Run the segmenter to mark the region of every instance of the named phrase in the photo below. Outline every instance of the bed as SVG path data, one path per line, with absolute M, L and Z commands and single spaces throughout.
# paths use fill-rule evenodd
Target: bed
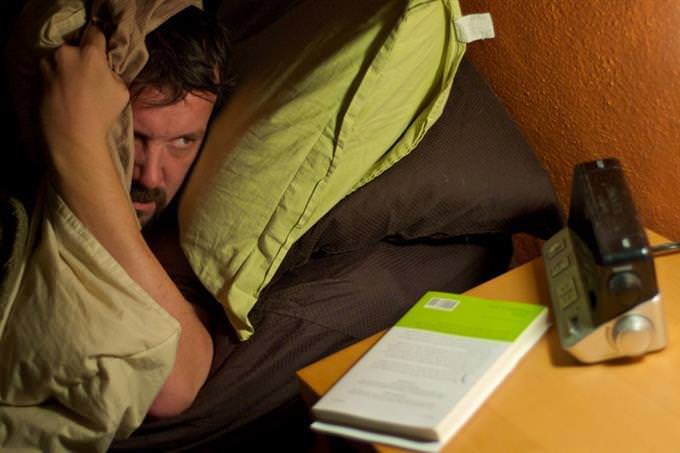
M 461 15 L 456 1 L 375 0 L 340 6 L 331 1 L 274 0 L 267 2 L 227 1 L 206 3 L 205 8 L 230 26 L 237 55 L 242 57 L 242 89 L 218 116 L 176 211 L 147 236 L 150 246 L 188 300 L 209 311 L 215 354 L 210 375 L 192 407 L 176 418 L 146 421 L 128 438 L 113 441 L 112 451 L 204 450 L 263 447 L 273 441 L 297 451 L 310 447 L 309 414 L 301 399 L 294 371 L 335 351 L 390 326 L 427 290 L 460 292 L 504 272 L 513 262 L 513 236 L 522 233 L 541 241 L 561 228 L 562 216 L 549 177 L 504 108 L 464 54 L 466 47 L 456 40 L 449 22 Z M 253 165 L 243 137 L 234 138 L 234 123 L 273 153 L 264 165 L 291 165 L 277 142 L 263 144 L 261 140 L 281 131 L 266 130 L 304 96 L 316 105 L 319 91 L 330 84 L 339 89 L 321 111 L 336 108 L 328 116 L 330 150 L 318 150 L 318 140 L 300 159 L 297 167 L 283 174 L 307 177 L 301 182 L 256 170 L 243 179 L 233 178 L 235 165 Z M 263 213 L 260 224 L 248 226 L 241 241 L 235 200 L 212 199 L 209 192 L 214 184 L 227 184 L 225 191 L 245 200 L 242 213 Z M 276 75 L 277 86 L 264 101 L 256 83 L 269 83 L 261 71 Z M 348 55 L 359 55 L 362 60 L 348 62 L 345 80 L 337 75 L 338 59 Z M 1 232 L 13 231 L 15 219 L 6 214 Z M 298 126 L 302 120 L 317 121 L 321 115 L 306 115 L 286 123 Z M 222 256 L 200 241 L 226 245 Z M 423 26 L 422 19 L 444 24 L 443 29 Z M 277 72 L 283 65 L 292 69 L 281 82 Z M 243 106 L 267 106 L 243 116 Z M 259 188 L 262 199 L 248 198 L 252 187 Z M 365 103 L 366 93 L 379 97 L 380 103 Z M 225 168 L 229 177 L 221 179 L 215 168 Z M 245 257 L 231 270 L 233 256 Z M 294 152 L 299 152 L 299 138 L 293 135 Z M 418 51 L 437 42 L 432 53 Z M 341 26 L 343 20 L 354 21 L 354 28 Z M 375 141 L 376 131 L 391 131 Z M 324 82 L 307 83 L 311 74 Z M 395 88 L 384 88 L 387 77 Z

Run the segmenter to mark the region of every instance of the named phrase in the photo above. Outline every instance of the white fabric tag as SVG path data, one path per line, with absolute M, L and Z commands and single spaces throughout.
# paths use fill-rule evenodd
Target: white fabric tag
M 457 37 L 460 42 L 468 43 L 483 39 L 490 39 L 495 37 L 493 22 L 490 13 L 482 13 L 478 14 L 471 14 L 460 17 L 455 22 Z

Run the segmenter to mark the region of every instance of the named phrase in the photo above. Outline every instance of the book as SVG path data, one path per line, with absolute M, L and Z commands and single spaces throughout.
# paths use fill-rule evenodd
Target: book
M 546 307 L 541 305 L 488 299 L 443 292 L 428 292 L 391 328 L 354 365 L 312 408 L 314 419 L 312 430 L 424 452 L 438 451 L 463 425 L 546 331 L 549 325 Z

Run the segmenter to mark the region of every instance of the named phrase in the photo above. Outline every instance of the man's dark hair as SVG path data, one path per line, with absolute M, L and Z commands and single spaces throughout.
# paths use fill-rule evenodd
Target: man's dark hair
M 172 104 L 182 99 L 190 92 L 194 94 L 208 93 L 216 95 L 215 112 L 228 97 L 235 80 L 230 42 L 227 30 L 216 19 L 195 7 L 188 7 L 170 18 L 147 36 L 145 41 L 149 54 L 149 58 L 144 68 L 132 83 L 131 94 L 133 99 L 148 87 L 159 89 L 165 96 L 162 105 Z

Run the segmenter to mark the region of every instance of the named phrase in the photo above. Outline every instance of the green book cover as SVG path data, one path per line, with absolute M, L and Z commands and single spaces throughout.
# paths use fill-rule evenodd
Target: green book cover
M 480 298 L 476 297 L 440 292 L 428 292 L 398 321 L 397 326 L 470 337 L 512 342 L 528 327 L 530 323 L 547 308 L 541 305 Z

